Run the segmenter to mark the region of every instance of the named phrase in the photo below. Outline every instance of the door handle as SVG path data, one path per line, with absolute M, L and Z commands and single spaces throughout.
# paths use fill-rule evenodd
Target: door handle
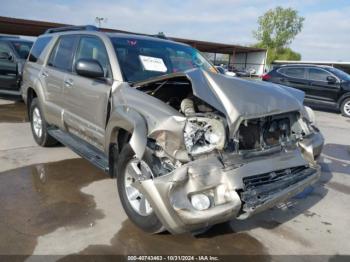
M 72 87 L 74 85 L 74 81 L 71 79 L 66 79 L 65 81 L 64 79 L 65 86 L 68 87 Z

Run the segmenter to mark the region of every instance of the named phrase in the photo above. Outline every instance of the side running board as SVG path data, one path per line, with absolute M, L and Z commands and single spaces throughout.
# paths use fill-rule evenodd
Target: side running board
M 49 129 L 48 132 L 51 136 L 64 145 L 68 147 L 73 151 L 82 157 L 90 162 L 97 167 L 101 169 L 105 172 L 108 172 L 109 169 L 108 160 L 104 153 L 98 149 L 76 136 L 63 131 L 58 129 Z

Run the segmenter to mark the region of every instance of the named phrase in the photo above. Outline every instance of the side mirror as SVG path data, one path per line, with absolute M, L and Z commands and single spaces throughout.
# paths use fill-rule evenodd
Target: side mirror
M 8 54 L 10 53 L 4 52 L 0 52 L 0 59 L 4 60 L 8 60 L 12 61 L 13 58 L 12 55 Z
M 75 69 L 78 74 L 85 77 L 94 78 L 100 78 L 105 76 L 104 71 L 102 67 L 98 61 L 93 59 L 79 59 L 75 64 Z
M 327 79 L 328 83 L 336 83 L 337 81 L 337 79 L 333 76 L 327 76 Z

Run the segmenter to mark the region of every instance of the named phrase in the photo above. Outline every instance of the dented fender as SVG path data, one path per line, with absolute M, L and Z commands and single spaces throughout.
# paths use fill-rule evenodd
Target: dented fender
M 121 128 L 126 130 L 132 134 L 130 141 L 130 145 L 139 159 L 142 159 L 144 153 L 147 145 L 147 138 L 155 139 L 163 148 L 167 153 L 174 157 L 179 157 L 186 158 L 183 153 L 184 147 L 182 132 L 184 127 L 186 118 L 173 108 L 161 101 L 134 88 L 124 85 L 119 85 L 112 93 L 112 106 L 110 119 L 107 126 L 106 133 L 106 150 L 110 143 L 116 142 L 116 130 Z
M 106 146 L 109 146 L 110 143 L 117 141 L 117 135 L 120 129 L 123 129 L 129 132 L 131 136 L 129 143 L 135 154 L 141 160 L 146 148 L 147 140 L 147 126 L 145 121 L 143 117 L 137 112 L 125 106 L 121 107 L 115 108 L 111 115 L 109 122 L 106 129 Z

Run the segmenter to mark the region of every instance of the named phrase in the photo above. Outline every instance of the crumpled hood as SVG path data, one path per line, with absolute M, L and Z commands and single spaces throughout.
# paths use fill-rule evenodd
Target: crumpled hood
M 248 119 L 294 111 L 301 111 L 303 107 L 304 96 L 304 92 L 288 87 L 266 82 L 246 80 L 227 76 L 221 74 L 213 73 L 197 69 L 186 72 L 186 75 L 191 82 L 194 94 L 201 99 L 225 114 L 229 123 L 231 132 L 235 132 L 243 119 Z

